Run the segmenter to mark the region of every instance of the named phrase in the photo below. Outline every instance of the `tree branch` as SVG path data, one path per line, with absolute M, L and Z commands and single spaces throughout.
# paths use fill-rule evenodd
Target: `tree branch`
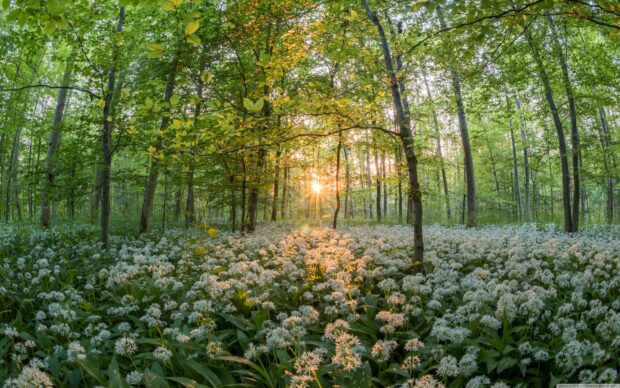
M 535 5 L 543 2 L 545 0 L 536 0 L 519 8 L 512 8 L 496 14 L 483 16 L 474 20 L 462 23 L 453 26 L 449 26 L 440 29 L 428 35 L 424 38 L 416 43 L 407 50 L 404 54 L 409 54 L 429 40 L 438 36 L 439 35 L 449 31 L 473 25 L 481 22 L 487 20 L 495 20 L 500 19 L 509 14 L 513 13 L 516 15 L 531 7 Z
M 16 88 L 0 89 L 0 92 L 8 92 L 19 91 L 27 89 L 36 88 L 61 89 L 66 89 L 73 90 L 85 93 L 95 98 L 101 99 L 101 96 L 89 90 L 77 87 L 65 86 L 55 86 L 44 84 L 37 84 L 35 85 L 28 85 Z

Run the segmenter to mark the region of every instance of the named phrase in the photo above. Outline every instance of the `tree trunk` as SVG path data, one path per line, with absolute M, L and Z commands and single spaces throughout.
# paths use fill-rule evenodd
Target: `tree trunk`
M 231 172 L 229 176 L 230 191 L 231 199 L 231 208 L 230 212 L 231 226 L 232 232 L 235 232 L 236 228 L 237 211 L 236 200 L 235 183 L 234 174 Z
M 395 151 L 396 159 L 395 164 L 396 162 L 396 171 L 398 184 L 397 187 L 397 207 L 398 219 L 399 223 L 402 223 L 403 211 L 403 203 L 402 180 L 402 156 L 400 148 L 396 148 Z
M 453 90 L 458 110 L 458 118 L 464 156 L 464 162 L 467 203 L 467 214 L 466 227 L 472 227 L 476 226 L 477 208 L 476 210 L 477 202 L 474 175 L 474 170 L 473 155 L 470 142 L 468 127 L 464 104 L 462 96 L 460 80 L 460 75 L 456 68 L 454 61 L 451 61 L 450 66 Z M 441 27 L 445 29 L 445 23 L 440 6 L 437 6 L 437 12 Z M 452 58 L 451 49 L 448 54 Z
M 388 191 L 387 182 L 386 159 L 386 155 L 385 150 L 383 150 L 381 159 L 382 173 L 383 196 L 383 216 L 384 220 L 387 219 L 388 213 Z
M 174 213 L 173 211 L 174 221 L 175 225 L 178 225 L 181 212 L 182 208 L 181 204 L 182 200 L 182 189 L 180 186 L 176 188 L 174 198 Z
M 242 157 L 242 177 L 241 200 L 241 231 L 244 232 L 246 227 L 246 221 L 245 223 L 246 213 L 246 188 L 247 184 L 246 165 L 245 159 L 246 158 Z
M 6 198 L 5 207 L 6 205 L 5 219 L 8 223 L 10 216 L 10 205 L 11 193 L 13 193 L 13 201 L 17 212 L 18 218 L 21 222 L 22 217 L 21 213 L 21 209 L 19 201 L 18 176 L 19 150 L 21 139 L 22 129 L 21 125 L 17 127 L 14 138 L 13 145 L 11 152 L 10 164 L 7 173 Z
M 112 62 L 112 66 L 109 71 L 107 88 L 104 100 L 105 104 L 103 112 L 102 151 L 103 162 L 101 168 L 101 242 L 104 249 L 109 248 L 109 229 L 111 206 L 111 173 L 113 153 L 111 146 L 111 139 L 113 126 L 112 107 L 112 101 L 116 84 L 116 75 L 118 64 L 118 58 L 120 49 L 117 38 L 115 35 Z M 122 34 L 125 8 L 121 6 L 119 11 L 117 27 L 116 31 L 117 35 Z
M 526 30 L 525 36 L 532 50 L 532 54 L 536 63 L 541 81 L 543 85 L 546 99 L 551 113 L 556 130 L 556 134 L 558 139 L 561 163 L 562 179 L 562 197 L 563 207 L 564 229 L 567 233 L 573 231 L 571 212 L 571 197 L 570 174 L 567 156 L 566 142 L 562 123 L 555 102 L 553 93 L 547 72 L 539 52 L 530 34 Z
M 401 89 L 404 89 L 404 79 L 399 79 L 393 65 L 392 55 L 382 26 L 377 16 L 371 10 L 365 0 L 360 0 L 367 14 L 375 26 L 379 35 L 381 49 L 383 53 L 384 61 L 389 77 L 394 109 L 409 173 L 409 191 L 412 201 L 414 237 L 414 256 L 413 271 L 418 272 L 422 270 L 424 253 L 422 215 L 422 195 L 418 178 L 418 163 L 415 151 L 411 126 L 411 117 L 405 113 L 404 106 L 406 102 L 406 95 L 401 94 Z
M 366 141 L 366 145 L 365 149 L 366 153 L 366 170 L 367 186 L 369 190 L 369 195 L 370 197 L 368 201 L 368 206 L 369 218 L 372 220 L 374 217 L 373 212 L 371 188 L 372 186 L 372 182 L 370 164 L 370 148 L 369 135 L 367 130 L 365 133 Z
M 349 206 L 349 200 L 352 200 L 350 193 L 351 187 L 351 174 L 348 155 L 348 151 L 346 145 L 343 150 L 344 157 L 345 163 L 345 189 L 344 212 L 344 216 L 345 220 L 348 220 L 352 211 L 352 206 Z
M 336 173 L 335 178 L 336 188 L 335 192 L 336 200 L 336 204 L 334 212 L 333 221 L 333 229 L 337 229 L 337 224 L 338 216 L 340 209 L 341 205 L 340 198 L 340 156 L 342 144 L 342 135 L 340 132 L 339 136 L 336 153 Z
M 140 234 L 146 233 L 148 230 L 152 211 L 155 192 L 160 171 L 160 155 L 158 155 L 162 150 L 164 145 L 162 136 L 158 135 L 155 146 L 155 151 L 151 158 L 151 165 L 149 171 L 149 175 L 145 186 L 145 190 L 140 218 L 140 223 L 139 230 Z M 164 100 L 165 106 L 162 110 L 163 113 L 160 126 L 160 131 L 162 131 L 167 127 L 170 120 L 169 116 L 170 110 L 169 103 L 175 88 L 175 79 L 177 70 L 177 66 L 179 58 L 178 52 L 170 65 L 167 81 L 164 94 Z
M 378 152 L 377 147 L 375 141 L 374 157 L 376 189 L 376 208 L 377 222 L 381 223 L 382 217 L 382 203 L 381 196 L 382 198 L 381 176 L 381 172 L 379 167 L 378 156 Z
M 579 172 L 580 168 L 580 144 L 579 133 L 577 123 L 577 116 L 572 84 L 569 73 L 567 60 L 563 50 L 556 30 L 554 26 L 552 16 L 547 12 L 545 12 L 550 24 L 551 35 L 554 41 L 556 55 L 562 71 L 562 77 L 564 86 L 566 93 L 569 108 L 572 161 L 572 171 L 573 191 L 571 215 L 572 219 L 571 224 L 571 232 L 577 232 L 579 225 L 580 201 L 581 201 Z
M 282 219 L 286 218 L 287 214 L 286 215 L 287 199 L 287 191 L 289 175 L 289 167 L 285 161 L 285 164 L 283 174 L 283 181 L 281 199 L 281 206 L 280 213 L 281 219 Z
M 272 205 L 271 214 L 271 221 L 277 221 L 278 199 L 279 191 L 280 169 L 280 165 L 281 149 L 276 150 L 275 170 L 274 174 L 273 191 Z
M 189 162 L 188 172 L 186 177 L 187 181 L 187 193 L 185 213 L 185 227 L 188 228 L 194 224 L 195 220 L 195 214 L 194 179 L 194 171 L 195 167 L 193 157 Z
M 446 207 L 447 220 L 450 224 L 452 218 L 451 211 L 449 193 L 447 178 L 444 159 L 441 144 L 441 137 L 439 125 L 429 85 L 427 79 L 426 72 L 426 68 L 423 68 L 423 73 L 422 73 L 425 86 L 427 92 L 427 96 L 430 101 L 432 118 L 436 136 L 437 140 L 436 143 L 437 153 L 439 160 L 439 164 L 441 172 L 444 195 Z
M 43 228 L 50 228 L 52 223 L 50 199 L 53 193 L 56 175 L 56 162 L 57 154 L 61 141 L 61 127 L 67 102 L 68 87 L 71 81 L 75 51 L 75 47 L 70 54 L 67 60 L 62 81 L 62 87 L 58 95 L 50 137 L 48 144 L 46 158 L 44 166 L 44 178 L 42 183 L 41 198 L 41 206 L 40 223 Z
M 609 127 L 605 111 L 603 107 L 600 107 L 598 111 L 600 120 L 599 131 L 599 137 L 603 153 L 603 159 L 606 176 L 606 211 L 605 211 L 607 223 L 611 225 L 614 221 L 614 187 L 615 181 L 612 174 L 612 170 L 615 170 L 615 162 L 613 155 L 610 151 L 611 140 Z
M 523 214 L 525 222 L 531 221 L 530 187 L 530 171 L 528 149 L 527 140 L 525 130 L 525 119 L 523 114 L 521 111 L 521 104 L 518 96 L 515 96 L 515 102 L 517 110 L 520 112 L 520 130 L 523 153 L 524 165 L 524 182 L 525 200 L 525 204 Z
M 580 181 L 579 176 L 580 158 L 581 154 L 579 140 L 579 130 L 577 127 L 577 110 L 575 107 L 575 99 L 573 95 L 573 88 L 568 70 L 568 63 L 561 44 L 551 16 L 548 12 L 544 12 L 550 25 L 551 35 L 553 39 L 555 47 L 555 52 L 562 71 L 562 79 L 566 93 L 566 98 L 568 101 L 568 111 L 570 119 L 570 134 L 572 158 L 573 170 L 573 196 L 571 213 L 572 221 L 571 219 L 572 232 L 577 232 L 579 229 L 579 203 L 581 200 Z
M 513 124 L 512 120 L 511 113 L 510 97 L 506 93 L 507 112 L 509 116 L 508 122 L 510 131 L 513 164 L 514 190 L 514 199 L 517 204 L 518 214 L 520 220 L 522 216 L 522 207 L 520 189 L 520 183 L 518 169 L 518 165 L 516 145 Z
M 162 217 L 162 234 L 165 232 L 166 228 L 166 212 L 167 208 L 168 188 L 168 175 L 166 172 L 164 175 L 164 191 L 163 196 Z
M 185 227 L 188 228 L 194 224 L 195 220 L 195 204 L 194 185 L 195 165 L 194 156 L 190 155 L 188 170 L 186 175 L 187 183 L 187 193 L 185 215 Z M 196 78 L 198 102 L 195 107 L 193 122 L 194 127 L 197 127 L 201 112 L 204 84 L 200 78 L 200 74 L 198 74 Z M 200 72 L 204 69 L 206 60 L 204 51 L 204 47 L 200 61 Z M 192 151 L 196 148 L 193 146 Z

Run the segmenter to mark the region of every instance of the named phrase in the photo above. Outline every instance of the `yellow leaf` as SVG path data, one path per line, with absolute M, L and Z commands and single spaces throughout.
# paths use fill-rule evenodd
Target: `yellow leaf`
M 196 46 L 200 45 L 201 41 L 199 37 L 197 35 L 193 34 L 188 36 L 187 37 L 187 41 L 194 46 Z
M 198 22 L 192 22 L 188 23 L 185 29 L 185 34 L 187 35 L 191 35 L 193 34 L 199 29 L 200 25 Z
M 214 228 L 210 228 L 209 230 L 208 228 L 208 235 L 213 238 L 217 237 L 218 233 L 218 230 Z
M 148 147 L 147 151 L 149 155 L 153 155 L 156 151 L 156 148 L 152 145 Z
M 104 99 L 100 99 L 98 103 L 99 107 L 102 109 L 104 109 L 106 104 L 106 103 Z
M 204 84 L 208 83 L 213 79 L 213 75 L 209 73 L 202 73 L 200 77 Z
M 182 128 L 183 124 L 180 120 L 176 119 L 174 119 L 171 125 L 171 128 L 175 129 L 179 129 Z
M 177 8 L 182 4 L 182 0 L 165 0 L 160 3 L 161 8 L 167 11 L 171 11 L 176 9 Z
M 164 47 L 160 44 L 152 42 L 150 42 L 146 44 L 147 48 L 151 51 L 163 51 L 164 49 Z
M 194 253 L 197 255 L 202 255 L 206 253 L 206 248 L 202 246 L 198 246 L 194 249 Z

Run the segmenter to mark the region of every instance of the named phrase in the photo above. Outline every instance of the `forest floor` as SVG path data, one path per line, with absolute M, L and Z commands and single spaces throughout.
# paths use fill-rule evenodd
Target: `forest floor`
M 426 261 L 424 274 L 412 274 L 412 232 L 408 226 L 357 226 L 334 231 L 326 228 L 295 228 L 279 224 L 263 226 L 253 235 L 204 233 L 170 230 L 163 236 L 113 237 L 110 252 L 100 251 L 93 226 L 62 227 L 53 232 L 2 227 L 0 234 L 0 379 L 7 386 L 146 386 L 150 387 L 253 386 L 432 386 L 503 387 L 509 385 L 546 386 L 560 382 L 617 382 L 620 354 L 620 243 L 617 230 L 596 230 L 568 236 L 554 230 L 531 227 L 492 227 L 477 229 L 430 227 L 425 228 Z

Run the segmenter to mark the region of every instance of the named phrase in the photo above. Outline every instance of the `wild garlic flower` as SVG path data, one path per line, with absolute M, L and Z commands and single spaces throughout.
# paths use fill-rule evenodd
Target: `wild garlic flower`
M 137 345 L 135 340 L 131 338 L 127 337 L 123 337 L 116 340 L 115 345 L 115 354 L 123 356 L 130 356 L 134 354 L 137 350 Z
M 152 353 L 153 357 L 156 359 L 165 363 L 169 361 L 170 360 L 172 356 L 172 352 L 168 349 L 166 347 L 160 346 L 159 345 Z

